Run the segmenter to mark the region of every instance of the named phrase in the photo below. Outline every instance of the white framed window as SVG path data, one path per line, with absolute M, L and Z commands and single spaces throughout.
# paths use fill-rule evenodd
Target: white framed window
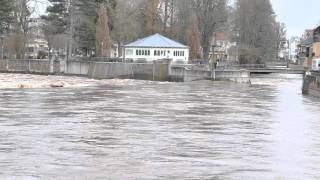
M 132 56 L 133 54 L 133 50 L 131 49 L 126 49 L 126 55 L 128 56 Z

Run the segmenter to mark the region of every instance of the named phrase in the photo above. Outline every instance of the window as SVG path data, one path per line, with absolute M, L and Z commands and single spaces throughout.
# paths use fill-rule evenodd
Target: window
M 133 50 L 131 49 L 126 49 L 126 55 L 128 56 L 132 56 L 133 54 Z
M 158 51 L 154 50 L 154 56 L 157 56 L 157 52 Z
M 142 55 L 145 55 L 145 50 L 142 50 Z
M 158 52 L 158 56 L 160 56 L 160 50 L 156 51 Z
M 136 50 L 136 55 L 140 55 L 138 53 L 138 50 Z

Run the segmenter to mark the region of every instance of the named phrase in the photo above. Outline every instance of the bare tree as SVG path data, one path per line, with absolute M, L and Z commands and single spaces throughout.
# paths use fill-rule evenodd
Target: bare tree
M 276 56 L 276 32 L 274 24 L 275 24 L 275 16 L 273 11 L 272 6 L 269 0 L 238 0 L 236 6 L 237 9 L 235 15 L 236 16 L 235 20 L 236 24 L 235 26 L 239 44 L 240 46 L 240 63 L 262 63 L 266 61 L 274 60 Z
M 144 13 L 146 20 L 145 18 L 146 23 L 145 28 L 145 34 L 148 35 L 153 34 L 157 32 L 159 32 L 159 14 L 158 12 L 159 0 L 148 0 L 147 3 L 147 5 L 145 9 L 145 15 Z
M 112 44 L 109 32 L 108 19 L 107 10 L 107 6 L 106 2 L 101 2 L 100 5 L 98 13 L 98 17 L 96 27 L 96 56 L 105 57 L 106 57 L 110 58 L 111 54 L 111 46 Z
M 187 33 L 188 46 L 190 47 L 190 56 L 191 60 L 195 60 L 200 58 L 200 52 L 201 48 L 200 41 L 200 34 L 198 26 L 198 21 L 196 15 L 192 15 L 189 27 Z
M 209 53 L 211 44 L 210 43 L 212 38 L 213 32 L 215 32 L 219 27 L 223 26 L 227 19 L 227 1 L 225 0 L 191 0 L 191 3 L 194 8 L 194 12 L 196 13 L 199 23 L 199 28 L 201 35 L 201 44 L 203 52 L 203 56 L 204 60 L 208 62 L 209 57 Z
M 276 48 L 275 49 L 277 54 L 276 58 L 279 59 L 279 52 L 284 49 L 286 48 L 285 45 L 287 43 L 286 32 L 286 28 L 284 23 L 275 22 L 277 23 L 274 24 L 275 28 L 276 42 L 275 40 L 276 46 L 275 44 Z

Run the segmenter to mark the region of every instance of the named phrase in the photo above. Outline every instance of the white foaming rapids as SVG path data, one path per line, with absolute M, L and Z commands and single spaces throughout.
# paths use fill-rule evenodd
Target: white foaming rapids
M 86 87 L 104 85 L 135 85 L 140 83 L 134 80 L 119 79 L 103 80 L 98 80 L 90 79 L 83 77 L 60 76 L 51 76 L 53 75 L 46 76 L 40 75 L 20 74 L 0 74 L 0 89 L 13 88 L 60 88 L 64 87 L 65 88 Z

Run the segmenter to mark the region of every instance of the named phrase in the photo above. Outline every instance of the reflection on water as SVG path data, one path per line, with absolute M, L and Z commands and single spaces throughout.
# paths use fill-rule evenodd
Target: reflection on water
M 251 85 L 222 82 L 161 83 L 157 82 L 131 81 L 117 83 L 95 82 L 83 87 L 79 86 L 60 89 L 43 88 L 25 89 L 0 89 L 0 178 L 35 179 L 148 179 L 314 179 L 320 179 L 320 122 L 320 99 L 302 96 L 300 92 L 302 79 L 298 75 L 271 75 L 267 79 L 265 75 L 255 77 Z

